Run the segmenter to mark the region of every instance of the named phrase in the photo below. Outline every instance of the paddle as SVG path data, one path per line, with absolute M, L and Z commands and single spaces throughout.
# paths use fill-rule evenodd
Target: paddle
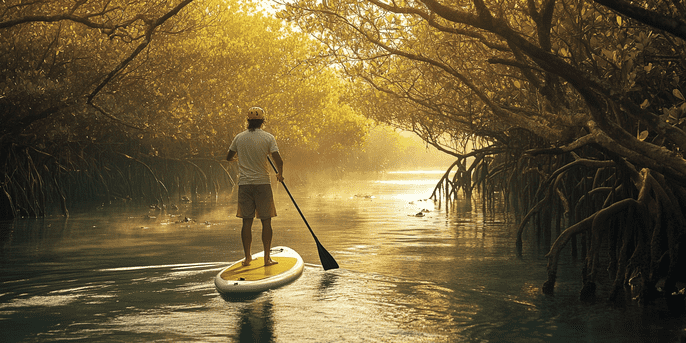
M 328 251 L 323 247 L 314 233 L 299 207 L 288 189 L 283 181 L 280 181 L 295 206 L 306 225 L 313 237 L 316 243 L 320 259 L 324 270 L 334 269 L 339 268 L 338 264 Z M 268 160 L 275 172 L 278 173 L 278 171 L 273 163 L 268 156 Z

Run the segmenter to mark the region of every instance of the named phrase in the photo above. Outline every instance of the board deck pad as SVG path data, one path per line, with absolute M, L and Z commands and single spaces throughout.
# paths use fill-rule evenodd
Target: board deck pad
M 221 278 L 228 281 L 255 281 L 276 275 L 277 275 L 290 269 L 297 263 L 297 259 L 292 257 L 283 257 L 271 256 L 272 260 L 277 261 L 278 264 L 264 267 L 264 258 L 262 257 L 252 260 L 250 266 L 243 266 L 241 262 L 221 273 Z

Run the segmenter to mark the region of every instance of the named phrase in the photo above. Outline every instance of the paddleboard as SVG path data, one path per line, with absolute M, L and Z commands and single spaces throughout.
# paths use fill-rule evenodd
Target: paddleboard
M 300 255 L 292 249 L 282 246 L 271 248 L 270 254 L 272 259 L 279 264 L 268 266 L 264 266 L 264 252 L 260 252 L 252 255 L 252 260 L 249 266 L 242 266 L 243 259 L 232 264 L 218 273 L 215 279 L 215 286 L 220 293 L 238 294 L 239 293 L 255 293 L 282 286 L 295 280 L 302 274 L 304 267 L 304 263 Z

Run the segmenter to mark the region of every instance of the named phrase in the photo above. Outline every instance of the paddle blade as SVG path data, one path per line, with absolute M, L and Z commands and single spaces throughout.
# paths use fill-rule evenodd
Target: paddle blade
M 335 259 L 333 257 L 322 245 L 317 242 L 317 246 L 320 259 L 321 262 L 324 270 L 335 269 L 339 268 L 339 266 Z

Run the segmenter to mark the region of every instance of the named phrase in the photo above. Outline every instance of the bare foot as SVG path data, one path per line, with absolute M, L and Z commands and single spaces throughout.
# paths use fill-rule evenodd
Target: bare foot
M 249 266 L 252 260 L 252 259 L 253 258 L 249 257 L 245 259 L 242 263 L 243 266 Z
M 265 266 L 269 266 L 273 265 L 278 264 L 278 262 L 273 260 L 270 258 L 267 260 L 265 260 Z

